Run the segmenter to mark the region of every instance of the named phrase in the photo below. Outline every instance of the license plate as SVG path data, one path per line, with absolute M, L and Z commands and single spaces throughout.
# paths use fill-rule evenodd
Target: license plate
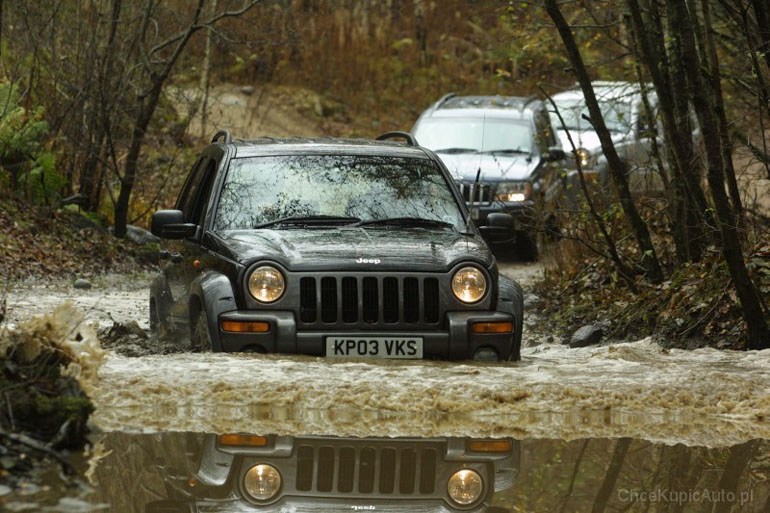
M 405 359 L 421 359 L 423 355 L 423 337 L 326 337 L 326 357 L 359 357 Z

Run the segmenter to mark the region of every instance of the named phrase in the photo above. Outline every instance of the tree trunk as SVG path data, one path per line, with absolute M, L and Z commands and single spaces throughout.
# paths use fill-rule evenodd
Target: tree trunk
M 729 456 L 724 468 L 719 482 L 718 489 L 721 494 L 734 497 L 742 497 L 738 492 L 738 488 L 740 481 L 755 455 L 759 443 L 758 439 L 747 442 L 731 447 L 729 451 Z M 729 513 L 735 504 L 728 501 L 716 501 L 713 511 L 713 513 Z
M 740 236 L 738 232 L 736 215 L 732 209 L 725 188 L 725 176 L 721 135 L 714 111 L 717 98 L 707 81 L 701 75 L 701 64 L 698 59 L 693 28 L 686 7 L 678 0 L 667 0 L 670 11 L 675 18 L 673 22 L 678 27 L 682 39 L 685 70 L 693 90 L 698 93 L 691 96 L 703 133 L 707 162 L 707 178 L 717 216 L 722 245 L 722 253 L 743 310 L 743 315 L 748 331 L 748 349 L 761 349 L 770 348 L 770 334 L 763 310 L 761 298 L 750 278 L 744 262 Z
M 139 95 L 137 102 L 137 115 L 133 124 L 132 136 L 125 162 L 124 172 L 120 180 L 120 191 L 114 209 L 115 222 L 114 233 L 115 237 L 124 238 L 127 232 L 127 223 L 130 200 L 138 169 L 138 161 L 147 128 L 155 112 L 164 84 L 175 64 L 193 33 L 203 27 L 196 25 L 200 17 L 204 0 L 198 0 L 198 4 L 192 20 L 184 33 L 175 45 L 173 53 L 169 58 L 160 72 L 155 73 L 147 69 L 152 81 L 150 89 L 146 95 Z
M 97 59 L 101 61 L 94 66 L 97 77 L 96 86 L 98 93 L 94 99 L 89 117 L 90 121 L 87 155 L 79 185 L 79 192 L 87 197 L 87 209 L 94 211 L 98 209 L 101 190 L 103 173 L 99 171 L 102 151 L 107 135 L 111 109 L 110 94 L 114 80 L 113 76 L 116 39 L 122 11 L 122 0 L 113 0 L 110 14 L 109 31 L 106 45 Z M 100 48 L 95 48 L 95 52 L 99 52 Z
M 591 513 L 603 513 L 606 509 L 608 503 L 617 481 L 624 463 L 625 457 L 632 442 L 632 438 L 620 438 L 617 441 L 604 479 L 595 498 Z
M 723 161 L 729 195 L 736 216 L 739 222 L 739 226 L 743 226 L 743 207 L 732 158 L 733 149 L 727 117 L 724 106 L 721 84 L 721 74 L 716 46 L 712 35 L 714 31 L 712 24 L 709 0 L 701 0 L 704 21 L 703 40 L 701 47 L 701 54 L 708 57 L 708 79 L 715 98 L 714 106 L 720 136 L 722 143 Z
M 761 46 L 757 50 L 757 54 L 764 57 L 767 67 L 770 68 L 770 7 L 767 2 L 767 0 L 752 0 L 751 2 L 754 10 L 757 23 L 759 38 L 761 42 Z
M 202 98 L 200 106 L 201 118 L 200 136 L 203 140 L 208 135 L 208 105 L 210 86 L 211 51 L 213 32 L 209 27 L 206 32 L 206 36 L 200 83 Z M 211 0 L 211 14 L 216 13 L 218 0 Z
M 138 162 L 147 129 L 153 116 L 165 83 L 187 44 L 194 33 L 223 18 L 239 16 L 257 5 L 262 0 L 244 0 L 241 7 L 215 14 L 205 24 L 199 24 L 202 10 L 205 0 L 198 0 L 194 15 L 185 30 L 156 46 L 154 51 L 159 52 L 162 48 L 172 47 L 171 55 L 163 62 L 161 70 L 147 69 L 146 73 L 150 78 L 150 84 L 147 91 L 137 96 L 136 115 L 134 119 L 131 140 L 125 161 L 124 172 L 120 179 L 121 187 L 114 209 L 115 220 L 114 235 L 121 238 L 126 236 L 130 197 L 138 174 Z M 145 30 L 149 24 L 149 4 L 140 34 Z M 142 61 L 149 67 L 154 55 L 144 55 Z
M 595 95 L 591 85 L 591 81 L 570 28 L 559 9 L 556 0 L 545 0 L 546 11 L 554 23 L 560 35 L 583 92 L 592 123 L 601 143 L 603 153 L 607 159 L 609 168 L 616 188 L 621 205 L 636 238 L 646 275 L 653 282 L 663 281 L 663 272 L 657 257 L 648 228 L 639 213 L 632 199 L 626 174 L 626 166 L 619 157 L 615 149 L 609 132 L 605 124 Z
M 661 18 L 654 3 L 645 4 L 650 14 L 648 21 L 644 19 L 638 0 L 628 0 L 631 21 L 639 50 L 639 60 L 645 64 L 658 95 L 659 109 L 666 141 L 671 150 L 669 160 L 673 175 L 672 208 L 674 215 L 673 231 L 677 250 L 677 260 L 681 263 L 700 260 L 707 243 L 704 222 L 707 216 L 708 205 L 700 184 L 699 166 L 693 148 L 685 79 L 681 71 L 681 54 L 677 38 L 671 37 L 670 59 L 666 49 L 663 29 L 657 21 Z

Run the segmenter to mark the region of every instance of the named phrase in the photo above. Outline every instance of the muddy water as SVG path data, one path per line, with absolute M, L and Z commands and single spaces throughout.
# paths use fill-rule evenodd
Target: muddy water
M 522 362 L 494 364 L 344 360 L 266 355 L 197 354 L 185 353 L 128 357 L 113 352 L 99 353 L 85 345 L 83 382 L 94 401 L 94 451 L 78 463 L 88 477 L 88 488 L 62 488 L 54 473 L 49 488 L 25 495 L 17 490 L 0 498 L 0 509 L 58 511 L 197 511 L 268 511 L 453 511 L 446 496 L 447 476 L 459 467 L 476 468 L 486 484 L 479 512 L 492 505 L 510 511 L 763 511 L 770 490 L 766 477 L 770 460 L 770 352 L 668 351 L 649 340 L 576 350 L 548 342 L 541 324 L 525 335 Z M 29 287 L 9 295 L 9 321 L 17 324 L 33 313 L 41 313 L 68 298 L 97 325 L 134 320 L 146 328 L 146 276 L 137 276 L 127 283 L 106 278 L 88 291 L 76 291 L 67 286 Z M 302 446 L 312 455 L 311 471 L 302 492 L 263 509 L 242 497 L 240 472 L 258 459 L 281 468 L 286 492 L 300 482 Z M 266 435 L 264 446 L 209 450 L 223 432 Z M 507 439 L 511 446 L 500 454 L 479 455 L 467 450 L 470 440 Z M 539 269 L 510 263 L 502 269 L 526 284 Z M 409 467 L 405 454 L 433 454 L 429 462 Z M 425 482 L 411 492 L 401 481 Z M 365 485 L 368 468 L 374 483 L 370 491 Z M 396 484 L 383 484 L 391 473 Z

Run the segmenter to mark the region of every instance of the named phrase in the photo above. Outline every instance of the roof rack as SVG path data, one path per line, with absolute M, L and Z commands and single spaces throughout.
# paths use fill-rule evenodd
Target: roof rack
M 416 140 L 412 134 L 407 132 L 401 131 L 392 131 L 381 134 L 374 140 L 381 141 L 390 139 L 399 138 L 405 139 L 408 146 L 417 146 L 418 144 Z
M 435 103 L 433 108 L 436 109 L 440 108 L 445 102 L 452 98 L 456 96 L 456 92 L 451 92 L 449 93 L 448 93 L 443 96 Z
M 229 130 L 219 130 L 213 137 L 211 141 L 213 143 L 217 143 L 218 139 L 222 138 L 224 144 L 229 144 L 232 140 L 231 134 Z

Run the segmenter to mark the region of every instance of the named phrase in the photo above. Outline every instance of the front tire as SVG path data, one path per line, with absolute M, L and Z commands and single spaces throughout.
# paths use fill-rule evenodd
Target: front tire
M 160 337 L 166 337 L 169 333 L 169 328 L 165 319 L 161 319 L 157 305 L 155 301 L 151 299 L 150 304 L 150 312 L 149 325 L 151 333 Z
M 523 292 L 519 284 L 512 280 L 502 278 L 499 283 L 499 294 L 497 310 L 512 315 L 514 319 L 514 331 L 512 339 L 510 352 L 506 359 L 510 361 L 519 361 L 521 358 L 521 352 L 523 325 Z
M 210 352 L 212 349 L 211 339 L 208 328 L 208 320 L 205 311 L 201 310 L 194 320 L 194 321 L 191 327 L 191 349 L 195 352 Z
M 517 232 L 517 236 L 515 246 L 515 250 L 519 257 L 521 259 L 528 262 L 532 262 L 537 260 L 539 252 L 538 249 L 537 235 L 535 233 L 521 232 Z

